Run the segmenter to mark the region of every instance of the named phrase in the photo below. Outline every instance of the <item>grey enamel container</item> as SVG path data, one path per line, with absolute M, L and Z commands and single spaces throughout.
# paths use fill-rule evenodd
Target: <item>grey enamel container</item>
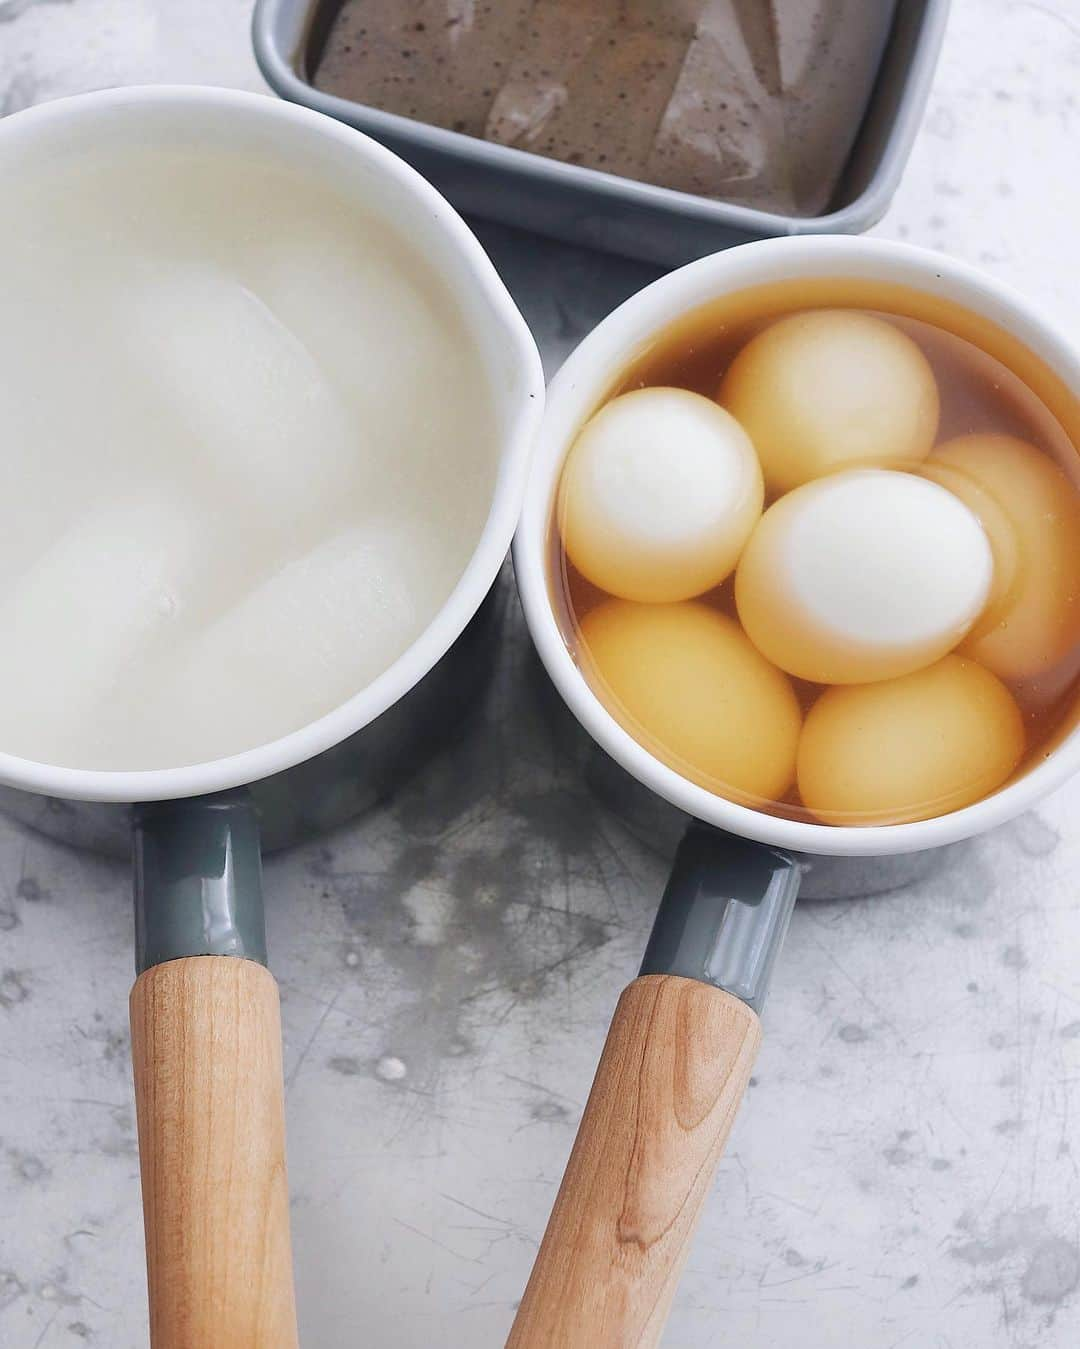
M 253 20 L 254 51 L 263 76 L 279 95 L 342 120 L 376 138 L 414 165 L 463 212 L 663 265 L 675 266 L 746 240 L 783 235 L 863 232 L 882 217 L 897 187 L 926 104 L 946 24 L 949 0 L 899 0 L 875 86 L 830 210 L 818 216 L 786 216 L 675 191 L 554 160 L 392 114 L 320 91 L 312 85 L 310 66 L 332 7 L 326 0 L 257 0 Z

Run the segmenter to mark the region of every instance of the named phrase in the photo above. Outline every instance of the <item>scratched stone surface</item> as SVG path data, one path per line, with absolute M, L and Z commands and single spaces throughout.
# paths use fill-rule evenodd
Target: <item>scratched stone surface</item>
M 635 971 L 679 825 L 674 815 L 630 789 L 590 748 L 539 675 L 506 581 L 507 633 L 493 684 L 443 753 L 391 802 L 329 836 L 270 859 L 266 871 L 271 949 L 283 996 L 294 1239 L 302 1336 L 306 1345 L 501 1345 L 553 1198 L 617 993 Z M 862 874 L 850 899 L 801 903 L 779 966 L 754 1082 L 711 1196 L 665 1339 L 666 1346 L 859 1349 L 1070 1349 L 1080 1340 L 1080 782 L 1006 828 L 939 856 L 910 876 Z M 145 1344 L 145 1303 L 126 1004 L 131 975 L 130 879 L 125 865 L 71 849 L 0 817 L 0 1343 L 5 1349 L 132 1348 Z M 1080 272 L 1075 268 L 1080 17 L 1072 0 L 956 0 L 938 81 L 902 189 L 878 232 L 963 256 L 1020 287 L 1080 336 Z M 261 87 L 247 47 L 247 0 L 0 0 L 0 108 L 7 112 L 82 88 L 168 79 Z M 597 319 L 653 275 L 646 267 L 478 226 L 527 315 L 552 370 Z

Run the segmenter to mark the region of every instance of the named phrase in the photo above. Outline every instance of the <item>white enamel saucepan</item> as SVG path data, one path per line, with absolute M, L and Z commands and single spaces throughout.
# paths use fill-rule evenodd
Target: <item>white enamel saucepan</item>
M 214 761 L 142 771 L 85 771 L 0 754 L 0 785 L 56 799 L 135 804 L 137 981 L 130 997 L 153 1349 L 290 1349 L 296 1342 L 285 1164 L 278 990 L 265 965 L 259 858 L 259 806 L 284 794 L 360 803 L 388 788 L 414 742 L 438 722 L 458 715 L 462 687 L 477 680 L 494 636 L 483 605 L 508 550 L 519 512 L 544 389 L 537 347 L 490 262 L 461 219 L 420 175 L 370 139 L 318 113 L 264 97 L 215 89 L 161 87 L 111 90 L 41 106 L 0 121 L 0 174 L 6 211 L 18 209 L 20 187 L 35 165 L 46 159 L 82 171 L 116 148 L 217 147 L 260 156 L 286 171 L 296 168 L 296 192 L 314 179 L 333 186 L 346 216 L 379 217 L 416 252 L 449 290 L 479 354 L 497 429 L 499 455 L 489 498 L 465 568 L 435 616 L 391 667 L 324 716 L 275 741 Z
M 577 432 L 629 366 L 668 325 L 718 297 L 775 281 L 822 278 L 896 284 L 917 295 L 939 297 L 997 327 L 1021 358 L 1038 358 L 1045 392 L 1062 408 L 1080 399 L 1080 360 L 1070 344 L 1014 293 L 959 262 L 929 252 L 881 241 L 836 236 L 756 242 L 701 260 L 655 282 L 611 314 L 570 356 L 551 385 L 514 550 L 516 575 L 528 625 L 543 663 L 572 712 L 603 749 L 638 781 L 695 819 L 677 854 L 639 976 L 620 999 L 570 1160 L 510 1338 L 515 1349 L 625 1349 L 657 1343 L 701 1207 L 745 1088 L 760 1039 L 759 1011 L 800 883 L 796 853 L 846 857 L 880 857 L 927 850 L 975 835 L 1023 812 L 1080 768 L 1080 729 L 1075 728 L 1036 766 L 977 804 L 927 821 L 882 827 L 833 827 L 775 817 L 725 799 L 691 783 L 649 753 L 611 715 L 576 665 L 560 626 L 550 575 L 553 507 L 561 466 Z

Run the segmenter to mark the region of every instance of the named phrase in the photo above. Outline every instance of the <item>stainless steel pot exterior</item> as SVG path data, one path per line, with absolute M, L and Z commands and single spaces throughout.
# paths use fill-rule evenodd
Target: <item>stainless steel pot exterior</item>
M 372 722 L 341 743 L 297 766 L 249 786 L 260 816 L 263 852 L 270 852 L 327 831 L 360 814 L 401 786 L 458 730 L 490 680 L 508 603 L 516 603 L 509 573 L 504 571 L 454 644 L 421 681 Z M 41 833 L 66 844 L 121 858 L 131 855 L 131 806 L 64 800 L 0 786 L 0 810 Z
M 346 122 L 387 145 L 424 174 L 459 210 L 572 242 L 672 267 L 749 239 L 794 234 L 864 232 L 883 215 L 897 187 L 925 107 L 947 20 L 948 0 L 898 0 L 897 13 L 872 96 L 835 200 L 840 204 L 824 216 L 791 217 L 703 198 L 552 160 L 374 109 L 315 89 L 309 79 L 309 53 L 332 6 L 325 0 L 257 0 L 253 22 L 254 53 L 264 77 L 278 94 Z

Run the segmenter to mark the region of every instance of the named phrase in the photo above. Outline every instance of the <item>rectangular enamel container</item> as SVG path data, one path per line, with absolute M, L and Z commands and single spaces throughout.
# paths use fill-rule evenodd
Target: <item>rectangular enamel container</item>
M 336 7 L 332 0 L 257 0 L 253 24 L 254 53 L 267 82 L 283 97 L 336 117 L 381 141 L 420 170 L 461 211 L 569 241 L 673 267 L 734 244 L 761 237 L 818 233 L 860 233 L 880 219 L 894 194 L 925 107 L 944 32 L 949 0 L 900 0 L 872 96 L 829 212 L 813 217 L 786 216 L 693 195 L 554 160 L 392 114 L 315 89 L 310 78 Z

